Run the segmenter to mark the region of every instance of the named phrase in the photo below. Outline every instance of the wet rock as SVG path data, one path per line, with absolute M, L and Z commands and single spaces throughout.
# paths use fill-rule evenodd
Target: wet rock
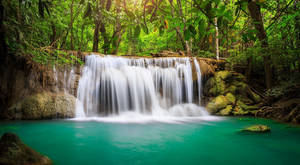
M 225 108 L 218 112 L 218 115 L 225 116 L 226 116 L 230 115 L 233 109 L 232 105 L 227 105 L 226 108 Z
M 227 93 L 225 96 L 228 101 L 232 104 L 233 104 L 237 101 L 236 100 L 235 96 L 231 93 Z
M 46 156 L 44 156 L 37 152 L 32 149 L 22 142 L 19 137 L 15 134 L 11 133 L 6 133 L 1 137 L 0 144 L 0 164 L 4 164 L 11 165 L 15 164 L 20 165 L 51 165 L 52 161 Z
M 230 102 L 225 96 L 221 95 L 219 96 L 218 96 L 212 100 L 212 101 L 208 103 L 207 108 L 210 111 L 208 112 L 215 113 L 216 113 L 225 108 Z
M 243 132 L 250 132 L 259 133 L 263 133 L 270 132 L 271 131 L 270 127 L 269 127 L 265 125 L 254 125 L 247 127 L 241 130 Z
M 207 108 L 211 113 L 219 115 L 254 115 L 260 107 L 261 97 L 251 90 L 250 86 L 246 82 L 246 78 L 242 74 L 231 71 L 220 71 L 215 73 L 215 75 L 206 82 L 204 90 L 204 95 L 212 97 L 207 105 Z
M 6 118 L 13 119 L 19 119 L 32 120 L 43 119 L 64 118 L 70 118 L 75 116 L 75 106 L 76 98 L 73 96 L 69 94 L 63 92 L 57 93 L 47 92 L 43 92 L 25 98 L 11 107 L 8 112 L 8 117 Z

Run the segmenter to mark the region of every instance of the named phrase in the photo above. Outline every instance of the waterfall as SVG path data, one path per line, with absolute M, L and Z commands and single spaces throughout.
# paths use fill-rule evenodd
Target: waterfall
M 76 75 L 74 69 L 76 68 L 72 67 L 58 67 L 54 65 L 53 66 L 52 70 L 53 74 L 55 86 L 54 89 L 57 93 L 58 92 L 62 91 L 69 94 L 74 94 L 74 92 L 73 90 L 75 86 Z M 75 93 L 76 95 L 76 92 Z
M 198 62 L 196 58 L 194 58 L 194 63 L 197 74 L 198 91 L 198 100 L 200 105 L 201 103 L 201 98 L 202 90 L 201 92 L 202 86 L 201 84 L 202 78 L 200 67 Z
M 117 115 L 128 112 L 132 112 L 147 115 L 157 115 L 164 116 L 168 115 L 177 116 L 183 116 L 206 115 L 207 113 L 203 108 L 195 104 L 200 102 L 201 96 L 201 71 L 198 62 L 189 58 L 126 58 L 114 56 L 106 56 L 102 57 L 97 55 L 86 56 L 86 62 L 78 85 L 76 109 L 77 117 L 93 117 L 100 116 Z M 192 72 L 193 62 L 197 73 L 197 85 L 194 85 Z M 198 93 L 194 95 L 193 90 L 198 86 Z

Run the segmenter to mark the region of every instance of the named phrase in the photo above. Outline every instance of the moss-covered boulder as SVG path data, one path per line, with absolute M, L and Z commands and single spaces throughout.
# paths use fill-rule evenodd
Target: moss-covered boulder
M 225 82 L 222 79 L 221 77 L 226 77 L 226 75 L 220 74 L 218 73 L 223 73 L 223 71 L 220 71 L 220 72 L 216 72 L 214 77 L 210 78 L 207 82 L 204 89 L 206 94 L 207 93 L 210 96 L 214 96 L 214 97 L 219 95 L 224 94 L 226 85 L 225 86 Z
M 208 112 L 215 113 L 216 113 L 225 108 L 226 108 L 226 107 L 230 102 L 225 96 L 221 95 L 215 98 L 210 102 L 208 103 L 207 108 L 210 111 Z
M 246 82 L 246 78 L 242 74 L 231 71 L 220 71 L 215 73 L 215 75 L 209 79 L 205 85 L 204 92 L 205 95 L 211 97 L 210 101 L 207 105 L 207 108 L 211 113 L 219 115 L 253 115 L 260 108 L 259 104 L 261 100 L 260 96 L 255 93 L 249 86 Z
M 250 132 L 259 133 L 263 133 L 270 132 L 271 131 L 270 127 L 269 127 L 265 125 L 254 125 L 247 127 L 241 130 L 243 132 Z
M 22 142 L 18 136 L 12 133 L 6 133 L 1 137 L 0 144 L 0 164 L 15 165 L 51 165 L 52 161 L 46 156 L 44 156 L 37 152 L 32 149 Z
M 225 96 L 227 100 L 228 100 L 230 104 L 234 104 L 236 101 L 236 97 L 231 93 L 227 93 Z
M 11 107 L 8 112 L 8 118 L 11 119 L 21 119 L 30 120 L 43 119 L 64 118 L 70 118 L 75 116 L 75 106 L 76 98 L 73 96 L 69 94 L 63 92 L 59 93 L 43 92 L 25 98 Z
M 222 116 L 226 116 L 231 115 L 233 109 L 232 105 L 227 105 L 226 108 L 223 109 L 218 112 L 217 114 Z

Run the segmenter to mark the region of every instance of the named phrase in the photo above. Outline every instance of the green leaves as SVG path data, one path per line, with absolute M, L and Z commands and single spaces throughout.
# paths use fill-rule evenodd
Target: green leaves
M 163 25 L 159 27 L 159 34 L 161 37 L 164 33 L 164 26 Z
M 206 32 L 205 29 L 206 31 L 205 27 L 206 29 L 206 24 L 204 20 L 202 19 L 201 18 L 198 22 L 198 29 L 199 37 L 201 40 L 204 36 Z
M 126 13 L 128 17 L 132 20 L 136 19 L 135 18 L 135 14 L 132 12 L 128 10 L 127 9 Z
M 256 39 L 255 35 L 257 32 L 258 31 L 254 29 L 250 29 L 245 32 L 247 33 L 242 34 L 242 38 L 245 43 L 252 41 L 255 41 Z
M 87 2 L 87 5 L 84 16 L 83 17 L 83 18 L 90 17 L 92 13 L 92 9 L 90 1 L 88 4 Z
M 50 4 L 51 3 L 46 0 L 39 0 L 38 2 L 38 6 L 39 14 L 43 19 L 44 17 L 44 15 L 45 9 L 48 14 L 49 16 L 50 14 L 50 12 L 48 7 Z
M 139 37 L 141 30 L 140 26 L 138 24 L 135 28 L 134 33 L 134 37 L 137 38 Z
M 190 38 L 194 38 L 195 37 L 197 33 L 193 25 L 189 25 L 188 27 L 184 32 L 184 36 L 185 40 L 189 40 Z
M 142 22 L 141 26 L 145 34 L 149 34 L 149 32 L 148 27 L 144 24 Z
M 189 40 L 191 38 L 191 34 L 189 30 L 185 30 L 184 33 L 184 38 L 185 40 Z
M 193 25 L 189 25 L 188 29 L 193 36 L 195 36 L 197 33 Z

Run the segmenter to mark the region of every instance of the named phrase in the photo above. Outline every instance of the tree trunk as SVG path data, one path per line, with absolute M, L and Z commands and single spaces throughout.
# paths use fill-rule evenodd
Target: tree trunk
M 109 50 L 110 46 L 110 41 L 106 32 L 106 30 L 104 22 L 103 23 L 100 19 L 100 26 L 99 31 L 100 31 L 104 41 L 103 50 L 105 54 L 107 54 Z M 111 0 L 107 0 L 106 3 L 105 9 L 108 11 L 110 10 L 111 6 Z M 100 1 L 101 7 L 104 7 L 105 3 L 105 0 L 102 0 Z M 99 10 L 100 17 L 101 16 L 100 18 L 102 18 L 102 16 Z
M 178 37 L 182 45 L 184 50 L 187 50 L 186 43 L 183 35 L 180 31 L 179 27 L 176 27 L 175 29 Z
M 51 21 L 51 26 L 52 34 L 50 38 L 51 44 L 50 45 L 54 47 L 57 47 L 54 45 L 56 45 L 55 43 L 56 39 L 56 28 L 54 23 L 52 22 Z
M 218 19 L 219 18 L 215 17 L 215 23 L 216 37 L 215 35 L 216 39 L 215 37 L 216 51 L 216 59 L 219 60 L 219 40 L 218 36 L 219 38 L 218 24 Z
M 100 23 L 100 30 L 104 43 L 103 48 L 104 54 L 107 54 L 109 50 L 110 46 L 110 43 L 107 35 L 106 30 L 104 23 Z
M 93 47 L 92 51 L 94 52 L 98 52 L 99 38 L 100 21 L 98 19 L 100 18 L 96 18 L 95 22 L 94 20 L 95 24 L 94 35 L 93 43 Z
M 181 43 L 182 46 L 184 50 L 187 50 L 187 43 L 185 41 L 183 34 L 181 32 L 179 27 L 175 27 L 174 29 L 176 32 L 178 38 Z M 169 0 L 169 2 L 171 6 L 171 13 L 173 19 L 174 17 L 174 10 L 175 8 L 173 4 L 173 0 Z M 180 0 L 177 0 L 177 4 L 179 7 L 180 9 L 181 4 Z M 180 14 L 182 17 L 182 10 L 179 9 Z
M 84 35 L 84 32 L 85 26 L 86 25 L 82 24 L 81 29 L 81 33 L 80 40 L 79 45 L 80 43 L 79 48 L 80 49 L 78 50 L 83 51 Z
M 7 53 L 7 46 L 5 40 L 5 29 L 3 24 L 4 18 L 4 7 L 2 3 L 4 1 L 1 1 L 0 4 L 0 63 L 4 63 L 6 61 Z
M 120 17 L 120 11 L 121 13 L 120 4 L 120 0 L 116 0 L 116 11 L 117 15 L 116 20 L 115 35 L 116 36 L 112 36 L 115 38 L 112 38 L 112 49 L 111 54 L 117 54 L 118 52 L 119 45 L 121 40 L 122 32 L 121 33 L 122 28 L 121 30 Z
M 296 27 L 295 31 L 296 45 L 295 45 L 297 50 L 299 50 L 300 48 L 300 17 L 298 14 L 295 18 L 295 29 Z M 294 5 L 294 11 L 297 11 L 299 7 L 299 0 L 295 0 Z M 300 72 L 300 55 L 298 55 L 298 72 Z
M 267 37 L 263 24 L 262 17 L 260 9 L 260 7 L 256 2 L 256 0 L 252 0 L 248 2 L 248 8 L 256 30 L 257 30 L 257 36 L 259 40 L 260 40 L 262 45 L 262 48 L 265 52 L 268 45 Z M 270 89 L 272 86 L 272 71 L 270 61 L 270 56 L 266 55 L 265 54 L 263 58 L 264 62 L 265 78 L 265 80 L 267 89 Z
M 248 81 L 250 81 L 251 77 L 252 67 L 252 56 L 250 56 L 247 60 L 247 66 L 245 75 Z
M 73 50 L 74 50 L 74 43 L 73 45 L 74 40 L 73 25 L 74 20 L 72 19 L 74 19 L 73 16 L 73 12 L 74 0 L 72 0 L 70 8 L 70 18 L 71 16 L 70 23 L 71 29 L 70 44 L 70 49 Z

